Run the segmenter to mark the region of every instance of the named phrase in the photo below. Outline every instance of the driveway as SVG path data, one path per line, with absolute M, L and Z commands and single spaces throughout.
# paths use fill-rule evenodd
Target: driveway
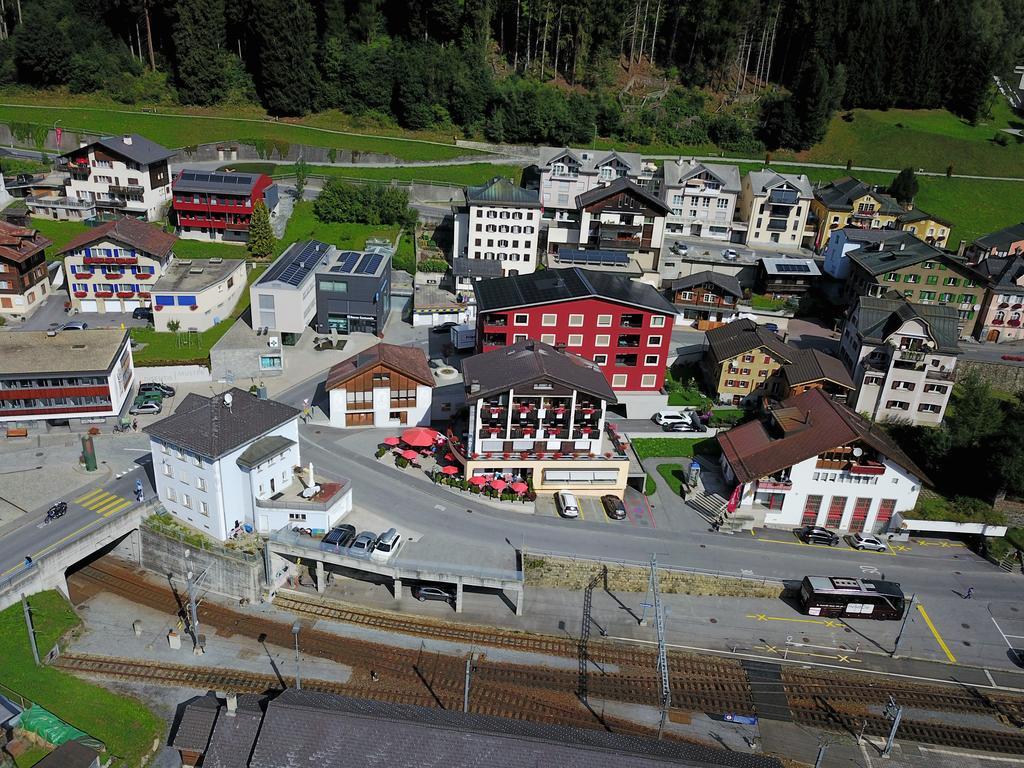
M 144 320 L 132 318 L 131 313 L 77 313 L 70 316 L 64 309 L 64 303 L 67 299 L 63 293 L 56 293 L 49 296 L 31 317 L 22 323 L 11 323 L 11 329 L 31 331 L 45 331 L 71 320 L 86 322 L 90 329 L 118 328 L 123 327 L 145 327 L 149 324 Z

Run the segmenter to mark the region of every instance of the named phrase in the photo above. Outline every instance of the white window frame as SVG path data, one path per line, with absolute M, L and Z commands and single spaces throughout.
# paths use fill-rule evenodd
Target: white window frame
M 621 388 L 627 386 L 628 376 L 625 374 L 613 374 L 611 384 L 613 388 Z
M 165 477 L 174 478 L 173 469 L 168 463 L 163 463 L 163 474 Z
M 568 320 L 568 325 L 571 327 L 583 327 L 584 323 L 584 314 L 570 314 Z
M 567 346 L 572 347 L 581 347 L 583 344 L 583 334 L 569 334 L 568 339 Z
M 518 342 L 527 340 L 528 336 L 525 334 L 513 334 L 513 343 L 518 343 Z
M 556 342 L 555 340 L 556 338 L 555 334 L 542 334 L 540 339 L 542 343 L 554 346 Z
M 168 487 L 166 491 L 168 501 L 177 503 L 177 495 L 174 488 Z
M 207 491 L 207 485 L 205 479 L 200 476 L 196 476 L 196 486 L 197 490 L 203 491 Z
M 200 500 L 199 503 L 199 510 L 200 514 L 209 517 L 209 506 L 206 501 Z
M 514 313 L 513 318 L 513 326 L 525 326 L 529 324 L 529 315 L 524 313 Z M 525 318 L 521 323 L 519 318 Z
M 644 362 L 644 366 L 654 366 L 658 365 L 661 356 L 654 354 L 656 355 L 645 355 Z
M 613 319 L 613 315 L 608 314 L 597 315 L 597 327 L 611 327 Z
M 545 327 L 554 327 L 558 325 L 558 315 L 553 313 L 547 313 L 542 315 L 542 320 L 541 325 Z
M 606 347 L 610 346 L 610 334 L 602 334 L 595 336 L 595 347 Z
M 657 377 L 656 374 L 644 374 L 641 378 L 641 387 L 647 388 L 655 386 L 657 381 Z
M 595 364 L 600 365 L 607 365 L 607 354 L 594 354 L 594 360 Z
M 663 342 L 663 337 L 659 335 L 655 336 L 649 336 L 647 340 L 647 346 L 656 347 L 660 347 Z
M 181 502 L 182 506 L 188 509 L 192 510 L 192 500 L 188 493 L 182 493 Z
M 651 316 L 650 321 L 651 319 L 650 327 L 655 328 L 660 328 L 665 326 L 665 317 L 662 315 L 654 315 L 656 316 Z

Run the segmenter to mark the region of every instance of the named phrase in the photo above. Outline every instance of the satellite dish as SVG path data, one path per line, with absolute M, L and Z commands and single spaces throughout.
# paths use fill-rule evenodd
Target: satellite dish
M 976 304 L 972 306 L 974 311 L 978 311 L 981 309 L 981 305 L 980 304 Z
M 863 455 L 863 449 L 860 447 L 854 447 L 852 452 L 855 457 L 859 457 Z
M 230 408 L 232 404 L 233 398 L 232 393 L 225 393 L 223 398 L 223 402 L 225 407 Z

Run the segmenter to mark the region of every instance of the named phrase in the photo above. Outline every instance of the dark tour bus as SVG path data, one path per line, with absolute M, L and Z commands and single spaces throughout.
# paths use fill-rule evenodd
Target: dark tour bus
M 905 608 L 905 597 L 898 583 L 886 581 L 841 577 L 806 576 L 802 580 L 799 595 L 801 609 L 803 613 L 813 616 L 855 618 L 867 618 L 879 620 L 898 620 L 902 618 Z

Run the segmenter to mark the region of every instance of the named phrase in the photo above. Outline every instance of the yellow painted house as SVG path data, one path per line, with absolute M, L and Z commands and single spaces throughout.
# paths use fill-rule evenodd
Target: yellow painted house
M 946 248 L 950 232 L 952 227 L 951 223 L 917 208 L 910 208 L 897 217 L 898 228 L 904 231 L 913 233 L 919 239 L 938 248 Z
M 816 220 L 814 246 L 817 251 L 825 246 L 832 231 L 850 226 L 878 229 L 899 229 L 898 220 L 905 212 L 894 198 L 853 177 L 842 177 L 815 189 L 810 208 Z

